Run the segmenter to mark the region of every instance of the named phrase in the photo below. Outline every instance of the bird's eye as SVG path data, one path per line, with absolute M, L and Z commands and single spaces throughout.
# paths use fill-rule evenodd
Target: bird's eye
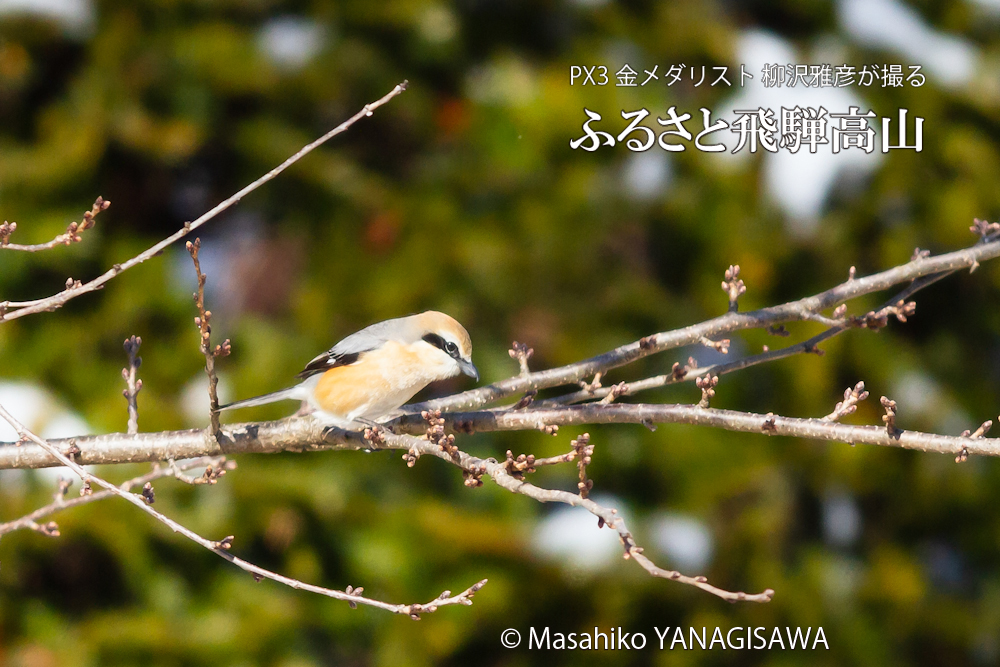
M 453 356 L 457 354 L 458 348 L 455 343 L 448 341 L 445 345 L 445 350 L 448 354 Z

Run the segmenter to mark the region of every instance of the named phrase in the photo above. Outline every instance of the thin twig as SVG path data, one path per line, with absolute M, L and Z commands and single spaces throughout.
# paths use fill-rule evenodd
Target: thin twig
M 754 366 L 787 358 L 800 354 L 816 353 L 820 344 L 848 330 L 861 327 L 871 318 L 877 326 L 867 327 L 876 332 L 883 315 L 887 316 L 900 309 L 899 302 L 904 301 L 919 291 L 954 273 L 954 270 L 924 277 L 916 280 L 886 302 L 876 311 L 870 311 L 867 315 L 849 320 L 843 318 L 845 304 L 841 304 L 835 311 L 835 318 L 827 321 L 834 322 L 830 328 L 802 342 L 774 350 L 765 349 L 764 352 L 728 362 L 699 367 L 692 357 L 686 366 L 681 367 L 679 362 L 675 363 L 671 373 L 629 382 L 629 394 L 696 379 L 707 374 L 719 376 Z M 580 391 L 540 401 L 537 406 L 566 405 L 603 397 L 608 393 L 607 389 L 598 388 L 592 391 Z M 770 332 L 785 337 L 788 333 L 782 324 L 780 330 Z M 906 307 L 903 311 L 903 322 L 907 312 L 912 313 L 912 309 Z
M 98 290 L 122 272 L 156 256 L 166 248 L 236 204 L 244 197 L 276 177 L 293 164 L 333 137 L 344 132 L 359 120 L 371 115 L 374 110 L 382 106 L 405 90 L 407 83 L 405 81 L 381 98 L 364 106 L 361 110 L 326 134 L 301 149 L 281 164 L 231 196 L 192 222 L 186 224 L 178 231 L 123 263 L 117 264 L 100 276 L 86 283 L 75 284 L 54 295 L 41 299 L 23 302 L 0 301 L 0 321 L 10 320 L 36 313 L 56 310 L 78 296 Z
M 699 343 L 702 337 L 712 338 L 739 330 L 770 327 L 782 323 L 807 320 L 811 314 L 834 308 L 847 301 L 900 284 L 914 281 L 894 298 L 894 302 L 905 301 L 915 292 L 957 271 L 1000 256 L 1000 240 L 994 236 L 985 236 L 973 247 L 911 262 L 862 278 L 854 277 L 835 287 L 815 295 L 780 305 L 749 312 L 733 312 L 676 330 L 651 335 L 586 360 L 560 367 L 512 377 L 493 384 L 450 396 L 407 406 L 408 411 L 438 410 L 452 411 L 478 408 L 515 394 L 564 385 L 575 384 L 599 372 L 603 373 L 658 352 Z M 844 324 L 828 330 L 804 343 L 787 354 L 814 351 L 817 344 L 840 333 L 851 325 Z M 714 375 L 721 374 L 715 370 L 726 366 L 699 369 L 699 375 L 708 370 Z
M 214 435 L 219 432 L 220 425 L 219 416 L 219 403 L 217 390 L 218 378 L 215 368 L 215 358 L 229 355 L 231 351 L 231 341 L 227 339 L 213 349 L 211 345 L 211 326 L 210 322 L 212 314 L 205 306 L 205 286 L 207 277 L 201 270 L 199 258 L 199 251 L 201 246 L 200 237 L 186 243 L 186 248 L 192 258 L 197 278 L 197 291 L 192 295 L 199 313 L 194 319 L 195 325 L 199 328 L 200 340 L 200 349 L 205 358 L 205 368 L 209 383 L 208 390 L 210 402 L 210 421 L 211 431 Z
M 0 249 L 4 249 L 28 252 L 35 252 L 47 250 L 62 245 L 68 245 L 82 241 L 81 233 L 95 226 L 95 219 L 98 214 L 108 208 L 111 202 L 98 197 L 90 210 L 84 213 L 82 222 L 71 222 L 64 233 L 45 243 L 26 245 L 9 243 L 9 238 L 17 228 L 17 223 L 4 221 L 0 226 Z
M 138 433 L 138 418 L 137 395 L 142 387 L 142 380 L 137 378 L 137 372 L 143 360 L 138 355 L 138 351 L 141 345 L 141 338 L 133 335 L 124 341 L 124 349 L 128 357 L 129 366 L 122 369 L 122 376 L 126 383 L 126 388 L 123 393 L 128 405 L 128 414 L 127 433 L 132 434 Z
M 55 501 L 15 520 L 0 524 L 0 536 L 22 529 L 31 529 L 50 536 L 58 536 L 58 526 L 51 522 L 41 526 L 36 523 L 38 520 L 67 509 L 109 498 L 115 494 L 108 490 L 83 494 L 71 499 L 65 499 L 64 494 L 59 494 Z M 186 482 L 184 472 L 200 468 L 207 468 L 223 470 L 236 465 L 232 462 L 226 462 L 225 457 L 200 457 L 186 462 L 174 468 L 156 466 L 151 472 L 130 479 L 119 485 L 120 489 L 127 492 L 136 486 L 140 486 L 165 477 L 173 477 Z M 50 532 L 54 528 L 56 532 Z
M 704 576 L 687 576 L 678 572 L 660 568 L 644 555 L 616 509 L 605 507 L 587 498 L 585 492 L 578 495 L 564 491 L 541 488 L 509 474 L 505 463 L 499 463 L 493 459 L 480 459 L 460 451 L 458 457 L 453 457 L 427 441 L 413 436 L 384 433 L 383 438 L 385 448 L 414 450 L 426 455 L 432 455 L 459 466 L 469 475 L 479 478 L 484 474 L 489 475 L 501 488 L 543 502 L 556 502 L 582 507 L 598 517 L 602 525 L 606 525 L 617 532 L 623 544 L 625 558 L 634 560 L 651 575 L 676 581 L 699 588 L 728 601 L 769 602 L 775 592 L 770 589 L 758 594 L 728 591 L 709 584 Z
M 454 597 L 447 590 L 427 604 L 393 604 L 361 596 L 353 589 L 349 592 L 320 587 L 278 574 L 237 557 L 229 552 L 233 542 L 233 536 L 228 536 L 218 541 L 208 540 L 152 508 L 143 496 L 120 488 L 89 472 L 54 446 L 29 430 L 0 405 L 0 417 L 6 420 L 17 432 L 21 439 L 29 440 L 44 450 L 61 464 L 67 466 L 86 483 L 93 483 L 124 499 L 178 533 L 206 549 L 218 555 L 251 574 L 258 580 L 266 578 L 291 587 L 345 601 L 353 605 L 362 604 L 418 619 L 420 613 L 430 613 L 443 606 L 472 604 L 471 597 L 486 584 L 487 580 L 482 580 Z

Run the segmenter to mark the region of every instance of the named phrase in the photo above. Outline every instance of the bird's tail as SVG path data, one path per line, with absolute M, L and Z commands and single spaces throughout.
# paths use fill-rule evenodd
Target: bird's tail
M 218 407 L 220 411 L 268 404 L 284 400 L 302 400 L 300 388 L 297 386 L 259 396 L 238 401 Z

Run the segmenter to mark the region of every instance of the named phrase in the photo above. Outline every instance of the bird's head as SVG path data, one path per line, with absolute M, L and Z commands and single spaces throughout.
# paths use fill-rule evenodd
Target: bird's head
M 444 376 L 449 377 L 464 374 L 478 381 L 479 373 L 471 359 L 472 349 L 471 339 L 465 328 L 451 316 L 435 311 L 428 311 L 415 316 L 420 332 L 420 339 L 426 346 L 423 351 L 445 372 Z

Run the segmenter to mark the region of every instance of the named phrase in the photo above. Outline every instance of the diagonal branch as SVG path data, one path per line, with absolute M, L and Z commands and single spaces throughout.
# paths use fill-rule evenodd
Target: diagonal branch
M 0 524 L 0 536 L 22 529 L 31 529 L 49 536 L 58 536 L 58 526 L 53 522 L 43 525 L 36 523 L 41 519 L 64 510 L 108 498 L 116 494 L 106 489 L 101 491 L 86 493 L 74 498 L 65 499 L 63 493 L 57 494 L 56 500 L 18 519 Z M 128 480 L 119 485 L 120 489 L 127 492 L 137 486 L 141 487 L 150 482 L 166 477 L 174 477 L 187 483 L 198 483 L 199 478 L 191 478 L 184 474 L 188 471 L 203 468 L 209 470 L 222 472 L 236 465 L 232 462 L 226 462 L 223 457 L 202 457 L 186 461 L 175 466 L 158 466 L 148 473 Z
M 661 569 L 644 555 L 616 509 L 603 506 L 586 497 L 565 491 L 542 488 L 511 475 L 505 465 L 492 458 L 482 459 L 472 456 L 462 451 L 452 452 L 425 439 L 379 431 L 378 437 L 369 439 L 382 448 L 399 449 L 424 455 L 432 455 L 458 466 L 466 473 L 478 477 L 487 474 L 502 488 L 544 503 L 557 502 L 586 509 L 599 519 L 599 525 L 605 525 L 617 532 L 624 548 L 624 557 L 635 561 L 652 576 L 665 578 L 699 588 L 728 601 L 769 602 L 775 592 L 770 589 L 758 594 L 728 591 L 709 584 L 706 578 L 701 576 L 691 577 L 676 571 Z
M 234 536 L 228 536 L 218 541 L 210 541 L 150 507 L 152 495 L 147 492 L 141 495 L 120 488 L 89 472 L 59 449 L 29 430 L 0 405 L 0 417 L 10 423 L 22 440 L 30 441 L 77 474 L 85 484 L 96 484 L 112 494 L 122 498 L 148 514 L 174 531 L 253 575 L 256 580 L 269 579 L 288 586 L 348 602 L 352 607 L 361 604 L 400 614 L 405 614 L 419 621 L 419 613 L 431 613 L 444 606 L 473 604 L 470 598 L 488 582 L 484 579 L 453 597 L 449 591 L 445 591 L 435 599 L 425 604 L 393 604 L 361 596 L 362 589 L 349 588 L 345 591 L 330 589 L 302 582 L 271 571 L 244 560 L 230 553 Z M 148 482 L 144 487 L 144 492 L 149 490 Z
M 816 295 L 780 305 L 749 312 L 730 312 L 710 320 L 672 331 L 655 334 L 583 361 L 552 369 L 520 375 L 483 387 L 446 397 L 408 406 L 410 412 L 429 410 L 455 411 L 478 408 L 514 394 L 577 383 L 599 372 L 605 372 L 658 352 L 699 343 L 703 337 L 711 339 L 733 331 L 767 327 L 787 322 L 809 320 L 814 315 L 853 299 L 910 281 L 915 281 L 893 299 L 904 300 L 916 291 L 963 268 L 974 268 L 982 262 L 1000 256 L 1000 237 L 985 236 L 973 247 L 932 257 L 921 257 L 891 269 L 862 278 L 854 278 Z M 834 327 L 807 342 L 814 345 L 841 332 Z
M 236 204 L 244 197 L 275 178 L 282 172 L 331 138 L 344 132 L 361 119 L 372 115 L 373 111 L 385 104 L 405 90 L 408 82 L 404 81 L 381 98 L 364 106 L 361 110 L 323 136 L 304 147 L 281 164 L 231 196 L 192 222 L 187 223 L 178 231 L 123 263 L 117 264 L 100 276 L 86 283 L 70 283 L 65 290 L 46 298 L 23 302 L 0 301 L 0 321 L 16 319 L 31 314 L 55 310 L 78 296 L 98 290 L 122 272 L 156 256 L 166 248 Z

